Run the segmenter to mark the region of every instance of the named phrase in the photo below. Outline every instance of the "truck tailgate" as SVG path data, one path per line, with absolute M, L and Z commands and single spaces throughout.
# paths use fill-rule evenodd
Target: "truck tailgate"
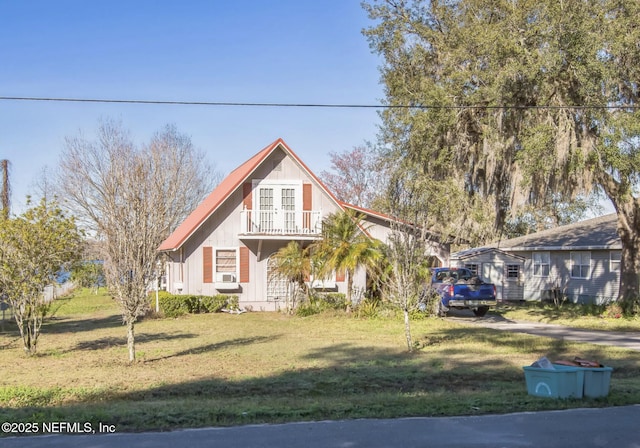
M 458 300 L 462 299 L 473 300 L 495 300 L 495 297 L 493 285 L 488 284 L 484 285 L 477 285 L 457 284 L 454 288 L 454 297 L 451 299 Z

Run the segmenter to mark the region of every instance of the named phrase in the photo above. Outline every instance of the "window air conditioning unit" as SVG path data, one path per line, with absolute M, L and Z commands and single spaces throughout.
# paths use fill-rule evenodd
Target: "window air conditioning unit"
M 225 282 L 235 282 L 235 275 L 233 274 L 224 274 L 222 277 L 222 281 Z
M 235 283 L 236 281 L 236 275 L 233 273 L 218 273 L 217 276 L 217 282 L 228 283 Z

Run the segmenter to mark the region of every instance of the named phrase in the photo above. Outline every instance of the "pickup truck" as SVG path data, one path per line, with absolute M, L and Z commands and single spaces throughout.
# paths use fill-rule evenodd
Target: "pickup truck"
M 457 268 L 441 267 L 432 269 L 431 287 L 439 294 L 441 300 L 440 313 L 445 314 L 450 308 L 461 309 L 471 309 L 475 315 L 480 317 L 485 315 L 491 306 L 496 306 L 496 289 L 494 284 L 486 283 L 472 273 L 469 269 L 463 268 Z

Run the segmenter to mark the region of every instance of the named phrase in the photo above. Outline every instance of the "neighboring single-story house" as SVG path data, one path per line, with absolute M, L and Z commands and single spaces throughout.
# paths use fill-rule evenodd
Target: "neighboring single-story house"
M 277 279 L 270 268 L 270 257 L 291 241 L 310 244 L 321 239 L 322 219 L 332 213 L 351 208 L 364 214 L 370 236 L 384 240 L 390 232 L 390 217 L 339 201 L 287 145 L 281 138 L 263 149 L 228 175 L 161 245 L 158 250 L 168 255 L 169 260 L 166 265 L 167 291 L 177 294 L 213 295 L 224 293 L 238 295 L 241 308 L 270 311 L 283 308 L 288 284 Z M 323 282 L 318 287 L 346 293 L 346 280 L 343 274 L 334 274 L 334 278 Z M 433 252 L 426 255 L 435 257 L 442 263 L 448 263 L 448 245 L 432 243 Z M 354 275 L 354 287 L 365 288 L 367 280 L 365 271 L 361 270 Z
M 486 247 L 464 250 L 451 254 L 451 265 L 454 267 L 465 267 L 469 269 L 476 275 L 487 282 L 495 284 L 496 288 L 496 299 L 499 301 L 519 301 L 524 300 L 524 270 L 525 258 L 496 248 Z
M 532 300 L 551 299 L 559 294 L 576 303 L 607 303 L 616 299 L 618 295 L 620 277 L 621 243 L 617 233 L 617 214 L 610 214 L 495 243 L 483 248 L 475 248 L 451 254 L 452 265 L 468 267 L 476 272 L 485 280 L 496 284 L 500 300 Z

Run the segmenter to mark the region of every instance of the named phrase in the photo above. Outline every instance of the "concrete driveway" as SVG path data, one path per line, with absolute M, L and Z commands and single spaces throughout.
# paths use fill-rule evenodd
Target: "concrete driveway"
M 559 325 L 533 322 L 514 321 L 490 313 L 483 317 L 475 317 L 471 311 L 463 311 L 451 310 L 447 318 L 449 320 L 470 325 L 477 325 L 498 330 L 515 332 L 580 342 L 603 345 L 608 345 L 640 351 L 640 332 L 621 332 L 577 329 Z

